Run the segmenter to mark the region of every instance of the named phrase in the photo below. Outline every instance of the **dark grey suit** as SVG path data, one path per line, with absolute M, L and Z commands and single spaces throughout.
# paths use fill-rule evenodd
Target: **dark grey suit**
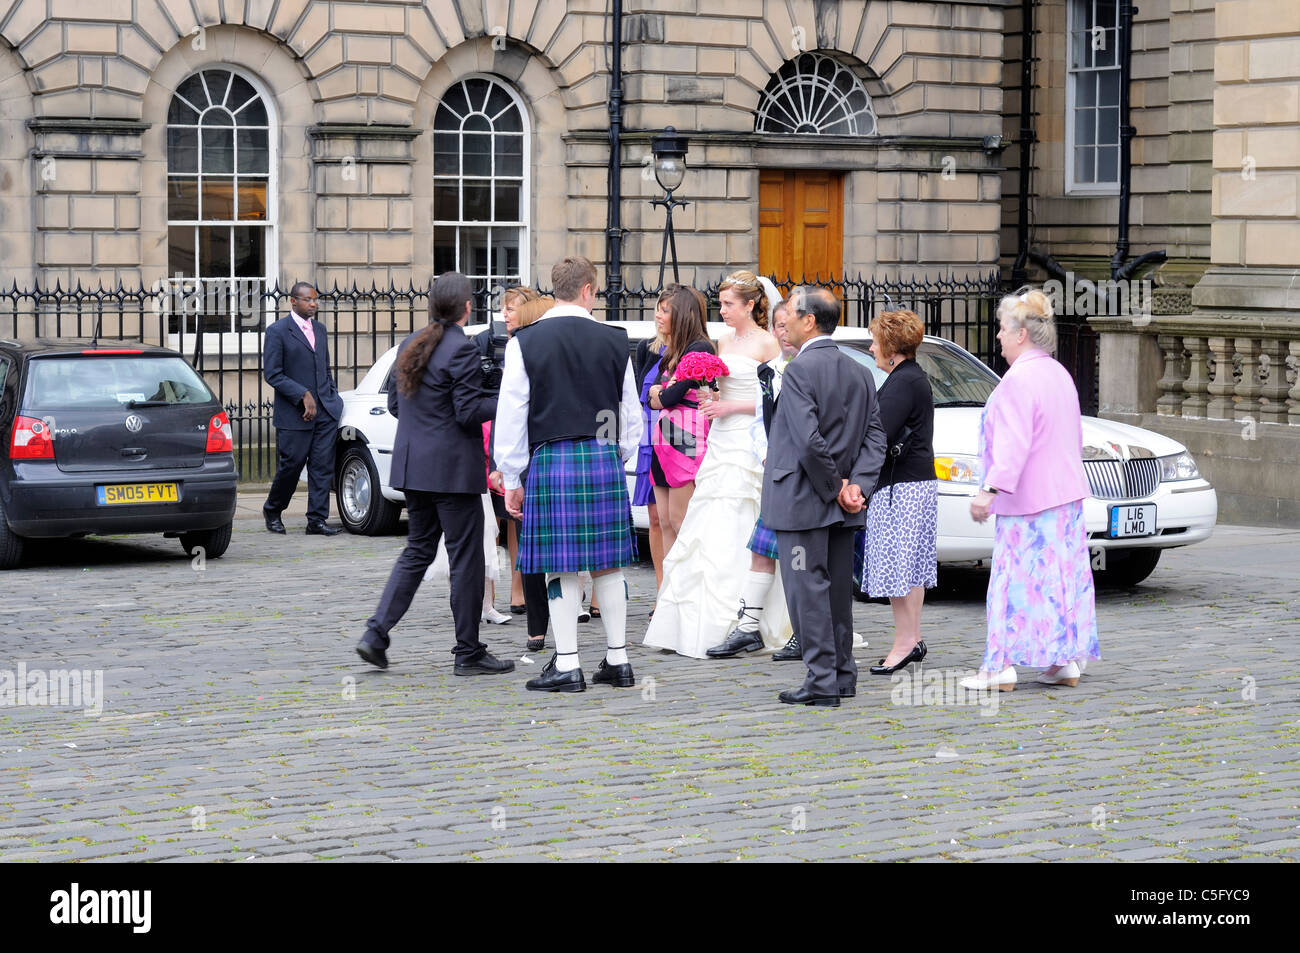
M 305 464 L 308 469 L 308 520 L 324 522 L 329 516 L 329 493 L 333 478 L 334 456 L 338 424 L 344 406 L 331 373 L 326 329 L 322 323 L 313 319 L 315 345 L 314 350 L 292 316 L 285 316 L 267 327 L 264 338 L 264 378 L 274 390 L 273 423 L 276 430 L 277 468 L 264 508 L 267 513 L 277 516 L 289 505 Z M 302 418 L 305 392 L 311 392 L 318 408 L 314 420 L 307 421 Z
M 787 604 L 808 672 L 804 688 L 814 694 L 832 696 L 856 687 L 856 665 L 852 657 L 852 598 L 853 540 L 856 530 L 865 524 L 865 511 L 849 515 L 837 504 L 845 477 L 868 497 L 877 481 L 885 453 L 885 434 L 880 422 L 874 384 L 868 369 L 841 351 L 827 336 L 811 341 L 787 367 L 773 413 L 761 504 L 764 523 L 776 532 Z
M 363 640 L 385 651 L 390 644 L 389 631 L 406 613 L 429 565 L 434 561 L 440 537 L 446 536 L 451 586 L 451 605 L 456 637 L 455 655 L 460 662 L 473 661 L 485 652 L 478 635 L 485 583 L 482 494 L 487 490 L 485 457 L 481 424 L 495 416 L 496 398 L 482 390 L 478 352 L 458 325 L 450 325 L 432 354 L 416 391 L 409 397 L 400 395 L 395 376 L 388 397 L 389 409 L 398 419 L 390 478 L 391 486 L 404 491 L 409 519 L 408 542 L 393 569 L 375 614 L 369 619 Z M 414 334 L 399 348 L 399 360 Z

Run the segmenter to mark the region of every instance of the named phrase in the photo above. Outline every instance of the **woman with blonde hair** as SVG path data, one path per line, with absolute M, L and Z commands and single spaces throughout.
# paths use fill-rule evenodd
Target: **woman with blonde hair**
M 736 623 L 736 608 L 745 593 L 750 559 L 747 545 L 759 515 L 763 470 L 749 427 L 754 423 L 759 392 L 758 367 L 780 355 L 780 345 L 768 329 L 769 297 L 758 277 L 748 270 L 729 274 L 719 288 L 720 313 L 726 329 L 719 338 L 717 352 L 730 374 L 720 379 L 717 398 L 703 403 L 700 412 L 711 421 L 707 452 L 696 476 L 696 488 L 675 543 L 664 559 L 664 576 L 656 609 L 645 637 L 645 644 L 703 659 L 707 649 L 721 644 Z M 760 614 L 760 627 L 767 643 L 778 647 L 790 637 L 790 623 L 784 600 L 774 600 Z
M 994 548 L 986 606 L 988 633 L 986 650 L 979 674 L 961 681 L 967 689 L 1011 691 L 1016 684 L 1016 664 L 1046 668 L 1037 681 L 1050 685 L 1075 686 L 1088 660 L 1100 659 L 1093 582 L 1082 502 L 1090 493 L 1081 460 L 1082 430 L 1077 390 L 1067 370 L 1053 358 L 1056 340 L 1052 303 L 1042 291 L 1027 289 L 1002 299 L 998 309 L 1000 329 L 997 336 L 1009 368 L 985 405 L 981 430 L 982 486 L 969 507 L 974 521 L 982 523 L 995 514 Z
M 523 574 L 516 570 L 519 523 L 517 519 L 507 516 L 509 551 L 513 575 L 519 577 L 520 603 L 516 603 L 512 585 L 511 613 L 526 615 L 527 637 L 526 648 L 530 651 L 541 651 L 545 646 L 545 637 L 549 623 L 549 609 L 546 595 L 544 574 Z M 506 294 L 506 313 L 511 335 L 534 322 L 555 305 L 554 298 L 540 297 L 531 289 L 510 289 Z M 495 470 L 489 475 L 489 484 L 494 488 L 503 488 L 503 474 Z M 511 302 L 511 292 L 524 292 L 517 296 Z

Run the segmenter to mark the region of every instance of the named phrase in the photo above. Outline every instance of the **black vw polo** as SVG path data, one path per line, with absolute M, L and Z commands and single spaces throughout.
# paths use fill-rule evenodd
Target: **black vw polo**
M 97 343 L 83 340 L 0 341 L 0 446 L 5 451 L 0 458 L 0 570 L 19 564 L 25 539 L 145 533 L 178 537 L 187 554 L 202 549 L 206 557 L 220 557 L 229 545 L 237 490 L 230 422 L 216 397 L 181 354 L 168 349 L 130 342 Z

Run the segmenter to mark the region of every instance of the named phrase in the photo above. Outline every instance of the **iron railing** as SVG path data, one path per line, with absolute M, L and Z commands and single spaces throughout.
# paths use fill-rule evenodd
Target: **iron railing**
M 231 419 L 241 474 L 248 480 L 268 480 L 275 469 L 271 390 L 263 380 L 263 333 L 267 322 L 288 312 L 288 291 L 256 282 L 242 289 L 233 287 L 213 296 L 209 281 L 202 296 L 175 284 L 159 289 L 34 287 L 0 290 L 0 337 L 20 339 L 76 337 L 118 341 L 133 340 L 170 347 L 186 355 L 218 395 Z M 998 372 L 1006 370 L 997 345 L 996 304 L 1006 289 L 995 271 L 980 276 L 942 279 L 863 278 L 798 282 L 790 276 L 773 279 L 785 294 L 796 282 L 830 289 L 843 303 L 845 325 L 863 327 L 885 307 L 910 309 L 923 319 L 927 333 L 954 341 Z M 353 389 L 378 358 L 427 321 L 428 291 L 414 287 L 362 288 L 320 290 L 318 317 L 329 330 L 330 357 L 339 390 Z M 1058 356 L 1076 377 L 1084 413 L 1096 413 L 1096 335 L 1083 319 L 1058 318 Z M 634 287 L 600 292 L 597 309 L 609 319 L 652 321 L 660 289 Z M 476 293 L 472 321 L 481 322 L 494 310 L 498 297 L 482 287 Z M 705 288 L 710 321 L 718 321 L 718 278 Z

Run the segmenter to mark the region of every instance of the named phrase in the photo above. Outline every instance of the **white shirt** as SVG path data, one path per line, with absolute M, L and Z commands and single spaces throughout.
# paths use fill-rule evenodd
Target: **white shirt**
M 495 424 L 495 451 L 497 468 L 502 472 L 505 489 L 517 489 L 522 485 L 520 476 L 530 461 L 530 444 L 528 432 L 530 385 L 518 341 L 512 336 L 506 347 L 504 368 Z M 625 371 L 619 414 L 620 426 L 619 442 L 620 456 L 625 463 L 638 451 L 643 429 L 640 400 L 636 388 L 630 356 Z M 538 321 L 557 316 L 577 316 L 596 321 L 590 313 L 578 306 L 561 304 L 549 309 Z

